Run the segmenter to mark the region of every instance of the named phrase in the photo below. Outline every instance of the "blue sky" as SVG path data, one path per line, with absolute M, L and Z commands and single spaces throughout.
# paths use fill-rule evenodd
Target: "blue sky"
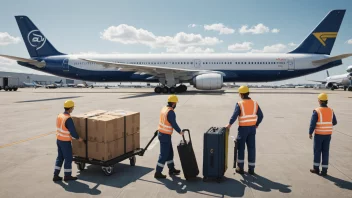
M 256 1 L 252 0 L 212 1 L 205 0 L 201 1 L 182 0 L 174 1 L 151 0 L 147 1 L 111 1 L 111 0 L 89 3 L 80 0 L 70 1 L 63 0 L 50 2 L 41 0 L 22 1 L 14 0 L 2 0 L 0 8 L 0 53 L 24 57 L 29 57 L 14 17 L 16 15 L 27 15 L 59 51 L 66 53 L 190 53 L 198 52 L 211 53 L 223 53 L 234 52 L 238 53 L 257 52 L 286 52 L 295 48 L 294 44 L 300 44 L 331 9 L 347 9 L 346 13 L 333 49 L 332 55 L 352 52 L 352 41 L 348 44 L 348 40 L 352 39 L 352 2 L 344 0 L 314 0 L 306 1 L 300 0 L 292 1 L 278 0 Z M 352 65 L 352 58 L 343 59 L 343 65 L 329 70 L 330 75 L 344 73 L 348 65 Z M 31 71 L 0 59 L 0 70 Z M 321 79 L 326 77 L 325 71 L 284 82 L 304 82 L 308 79 Z M 191 41 L 188 46 L 177 46 L 179 41 Z M 169 42 L 176 42 L 176 47 L 168 45 Z M 124 34 L 119 34 L 123 30 Z

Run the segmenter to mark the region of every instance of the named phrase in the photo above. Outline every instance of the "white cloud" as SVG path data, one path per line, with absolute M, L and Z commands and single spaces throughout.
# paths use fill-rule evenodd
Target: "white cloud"
M 173 47 L 167 48 L 167 53 L 213 53 L 215 52 L 214 49 L 210 48 L 205 48 L 204 50 L 204 48 L 192 46 L 187 46 L 189 47 Z
M 346 42 L 349 44 L 352 44 L 352 39 L 350 39 Z
M 153 34 L 153 33 L 143 29 L 138 29 L 134 27 L 124 24 L 117 26 L 112 26 L 105 30 L 101 35 L 102 39 L 125 44 L 141 44 L 146 45 L 153 48 L 162 47 L 187 46 L 199 46 L 214 45 L 224 42 L 215 37 L 204 37 L 199 34 L 189 34 L 182 32 L 177 33 L 175 36 L 157 36 Z
M 196 27 L 201 25 L 193 24 L 189 24 L 188 27 L 191 28 L 195 28 Z
M 279 33 L 280 31 L 281 30 L 275 28 L 270 31 L 273 33 Z
M 223 34 L 232 34 L 236 31 L 233 29 L 225 26 L 221 23 L 217 23 L 219 24 L 204 25 L 204 29 L 209 31 L 213 30 L 211 31 L 218 31 L 220 35 Z
M 256 25 L 251 27 L 252 28 L 248 28 L 248 25 L 243 25 L 239 30 L 240 33 L 243 34 L 249 33 L 256 34 L 262 34 L 270 32 L 270 29 L 270 28 L 261 23 L 260 23 Z M 279 29 L 275 28 L 271 30 L 272 33 L 279 33 L 280 31 Z
M 285 52 L 287 48 L 287 46 L 283 44 L 274 44 L 276 45 L 266 46 L 261 50 L 254 49 L 250 51 L 253 53 L 276 53 Z
M 288 45 L 292 47 L 296 46 L 298 45 L 294 43 L 292 42 L 288 44 Z
M 5 46 L 11 44 L 16 44 L 20 42 L 21 41 L 19 37 L 14 37 L 9 34 L 10 33 L 4 32 L 0 32 L 0 46 Z
M 252 49 L 252 47 L 253 43 L 251 42 L 245 42 L 241 43 L 238 43 L 231 45 L 228 46 L 228 50 L 233 51 L 247 51 L 251 49 Z

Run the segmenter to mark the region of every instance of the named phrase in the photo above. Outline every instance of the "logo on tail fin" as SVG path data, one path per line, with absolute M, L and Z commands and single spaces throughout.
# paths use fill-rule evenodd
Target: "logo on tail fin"
M 337 36 L 337 32 L 315 32 L 317 33 L 313 33 L 313 34 L 320 42 L 323 46 L 327 46 L 326 45 L 325 41 L 329 38 L 336 38 Z
M 43 47 L 46 41 L 46 39 L 39 30 L 31 30 L 33 31 L 29 32 L 28 37 L 27 35 L 28 41 L 30 44 L 32 46 L 36 48 L 36 50 L 38 50 Z

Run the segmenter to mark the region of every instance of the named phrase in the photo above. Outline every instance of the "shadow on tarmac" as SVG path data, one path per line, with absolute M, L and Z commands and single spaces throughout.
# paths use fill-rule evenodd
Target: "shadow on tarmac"
M 335 183 L 335 185 L 343 189 L 352 190 L 352 182 L 346 181 L 332 176 L 328 175 L 324 177 L 322 177 L 330 181 Z
M 90 189 L 88 185 L 80 182 L 78 181 L 68 181 L 67 184 L 60 182 L 56 183 L 58 184 L 68 192 L 77 193 L 85 193 L 91 195 L 97 195 L 101 194 L 101 191 L 97 189 L 99 185 L 100 184 L 98 184 L 91 189 Z
M 283 193 L 290 193 L 291 191 L 291 189 L 289 189 L 290 185 L 287 185 L 272 181 L 262 176 L 255 174 L 256 175 L 243 174 L 245 175 L 241 175 L 243 179 L 244 180 L 241 180 L 242 183 L 251 188 L 256 190 L 265 192 L 269 192 L 272 190 L 278 190 Z
M 14 102 L 17 103 L 22 103 L 37 102 L 48 101 L 52 100 L 56 100 L 69 99 L 78 98 L 83 96 L 72 96 L 70 97 L 64 97 L 54 98 L 40 99 L 34 100 L 20 101 Z
M 93 183 L 96 183 L 98 186 L 101 185 L 109 186 L 118 188 L 122 188 L 133 182 L 134 182 L 152 171 L 153 171 L 153 169 L 140 166 L 132 166 L 125 164 L 119 164 L 119 163 L 114 166 L 114 172 L 115 173 L 110 176 L 106 176 L 103 172 L 100 166 L 90 165 L 86 166 L 86 169 L 82 171 L 79 171 L 78 180 L 85 181 Z
M 234 179 L 224 177 L 220 184 L 213 181 L 203 182 L 201 177 L 199 177 L 185 181 L 180 178 L 174 175 L 173 177 L 165 179 L 158 179 L 158 181 L 162 183 L 141 179 L 139 180 L 142 181 L 164 185 L 170 190 L 176 191 L 179 194 L 184 194 L 188 192 L 188 191 L 203 195 L 209 197 L 222 197 L 226 196 L 235 197 L 240 197 L 244 196 L 245 186 L 240 182 Z

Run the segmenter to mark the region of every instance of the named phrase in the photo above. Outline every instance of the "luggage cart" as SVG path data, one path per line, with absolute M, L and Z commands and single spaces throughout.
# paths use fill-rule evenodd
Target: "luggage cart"
M 128 152 L 122 155 L 112 159 L 105 161 L 90 159 L 88 157 L 88 152 L 87 141 L 86 144 L 86 158 L 82 157 L 74 156 L 72 160 L 76 163 L 77 167 L 82 172 L 85 168 L 86 164 L 89 164 L 101 166 L 102 170 L 106 176 L 111 176 L 114 172 L 114 165 L 118 163 L 127 159 L 131 160 L 130 161 L 130 165 L 135 167 L 136 161 L 136 155 L 143 156 L 145 152 L 148 148 L 149 146 L 158 134 L 158 131 L 155 131 L 154 134 L 153 138 L 149 141 L 145 148 L 138 148 L 130 152 Z

